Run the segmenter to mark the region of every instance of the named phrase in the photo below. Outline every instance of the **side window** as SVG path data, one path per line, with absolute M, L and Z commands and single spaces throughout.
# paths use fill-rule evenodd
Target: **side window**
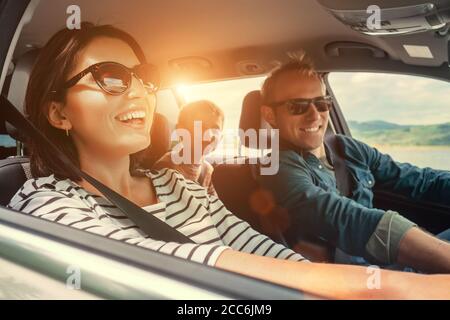
M 0 147 L 9 148 L 17 147 L 16 146 L 16 141 L 9 136 L 10 135 L 4 134 L 0 134 Z
M 395 161 L 406 162 L 422 167 L 430 167 L 436 169 L 450 170 L 450 106 L 448 102 L 450 94 L 450 83 L 423 77 L 389 74 L 354 72 L 330 73 L 328 78 L 329 84 L 339 104 L 348 124 L 353 137 L 370 145 L 392 156 Z
M 6 134 L 0 133 L 0 160 L 16 154 L 16 150 L 15 149 L 16 145 L 16 141 Z
M 213 82 L 200 84 L 180 86 L 176 89 L 185 102 L 191 102 L 205 99 L 211 101 L 221 108 L 224 113 L 225 118 L 224 125 L 223 139 L 214 152 L 210 156 L 220 159 L 231 158 L 240 155 L 253 155 L 252 151 L 240 145 L 238 133 L 239 124 L 243 99 L 250 91 L 259 90 L 265 78 L 263 77 L 248 78 Z

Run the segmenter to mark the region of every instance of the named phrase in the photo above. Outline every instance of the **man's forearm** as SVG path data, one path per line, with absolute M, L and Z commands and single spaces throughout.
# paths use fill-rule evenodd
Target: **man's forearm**
M 409 230 L 404 236 L 399 245 L 398 250 L 397 262 L 402 265 L 408 266 L 423 272 L 434 273 L 450 273 L 450 243 L 441 240 L 423 231 L 416 227 Z

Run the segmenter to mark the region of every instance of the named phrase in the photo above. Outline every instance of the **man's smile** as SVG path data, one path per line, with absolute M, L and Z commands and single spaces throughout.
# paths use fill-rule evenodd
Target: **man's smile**
M 313 126 L 302 128 L 300 128 L 300 131 L 307 133 L 315 133 L 319 131 L 321 128 L 322 130 L 322 125 L 317 125 L 319 126 Z

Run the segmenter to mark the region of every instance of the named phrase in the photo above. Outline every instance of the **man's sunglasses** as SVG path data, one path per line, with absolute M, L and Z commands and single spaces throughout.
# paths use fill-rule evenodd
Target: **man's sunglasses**
M 332 100 L 331 96 L 323 96 L 310 99 L 303 99 L 303 98 L 284 100 L 286 101 L 276 102 L 268 105 L 272 107 L 277 107 L 283 105 L 287 105 L 289 112 L 293 115 L 300 115 L 306 113 L 311 105 L 315 105 L 317 112 L 324 112 L 329 111 L 332 107 Z
M 131 86 L 133 76 L 140 80 L 144 87 L 149 93 L 153 93 L 157 91 L 160 83 L 160 78 L 159 73 L 156 67 L 150 64 L 141 64 L 131 68 L 129 68 L 117 62 L 101 62 L 91 66 L 82 71 L 64 83 L 62 89 L 67 89 L 73 86 L 87 74 L 91 73 L 94 79 L 100 88 L 107 93 L 113 95 L 120 95 L 126 92 Z M 59 91 L 52 91 L 53 93 L 57 93 Z

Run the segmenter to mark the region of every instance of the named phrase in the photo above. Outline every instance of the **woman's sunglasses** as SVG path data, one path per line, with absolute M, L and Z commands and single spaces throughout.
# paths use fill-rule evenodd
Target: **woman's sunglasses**
M 303 98 L 284 100 L 286 101 L 276 102 L 268 105 L 272 107 L 277 107 L 283 105 L 287 105 L 289 112 L 293 115 L 300 115 L 306 113 L 311 105 L 315 105 L 317 112 L 324 112 L 329 111 L 332 107 L 332 98 L 329 96 L 321 96 L 323 97 L 318 97 L 311 99 L 301 99 Z
M 150 64 L 141 64 L 131 68 L 129 68 L 117 62 L 101 62 L 91 66 L 82 71 L 70 79 L 63 85 L 63 89 L 67 89 L 73 86 L 87 74 L 91 73 L 94 79 L 100 88 L 107 93 L 113 95 L 120 95 L 126 92 L 130 88 L 132 81 L 132 77 L 134 76 L 140 80 L 144 87 L 149 93 L 153 93 L 157 91 L 160 83 L 160 78 L 159 73 L 156 67 Z M 53 93 L 57 93 L 59 91 L 52 91 Z

